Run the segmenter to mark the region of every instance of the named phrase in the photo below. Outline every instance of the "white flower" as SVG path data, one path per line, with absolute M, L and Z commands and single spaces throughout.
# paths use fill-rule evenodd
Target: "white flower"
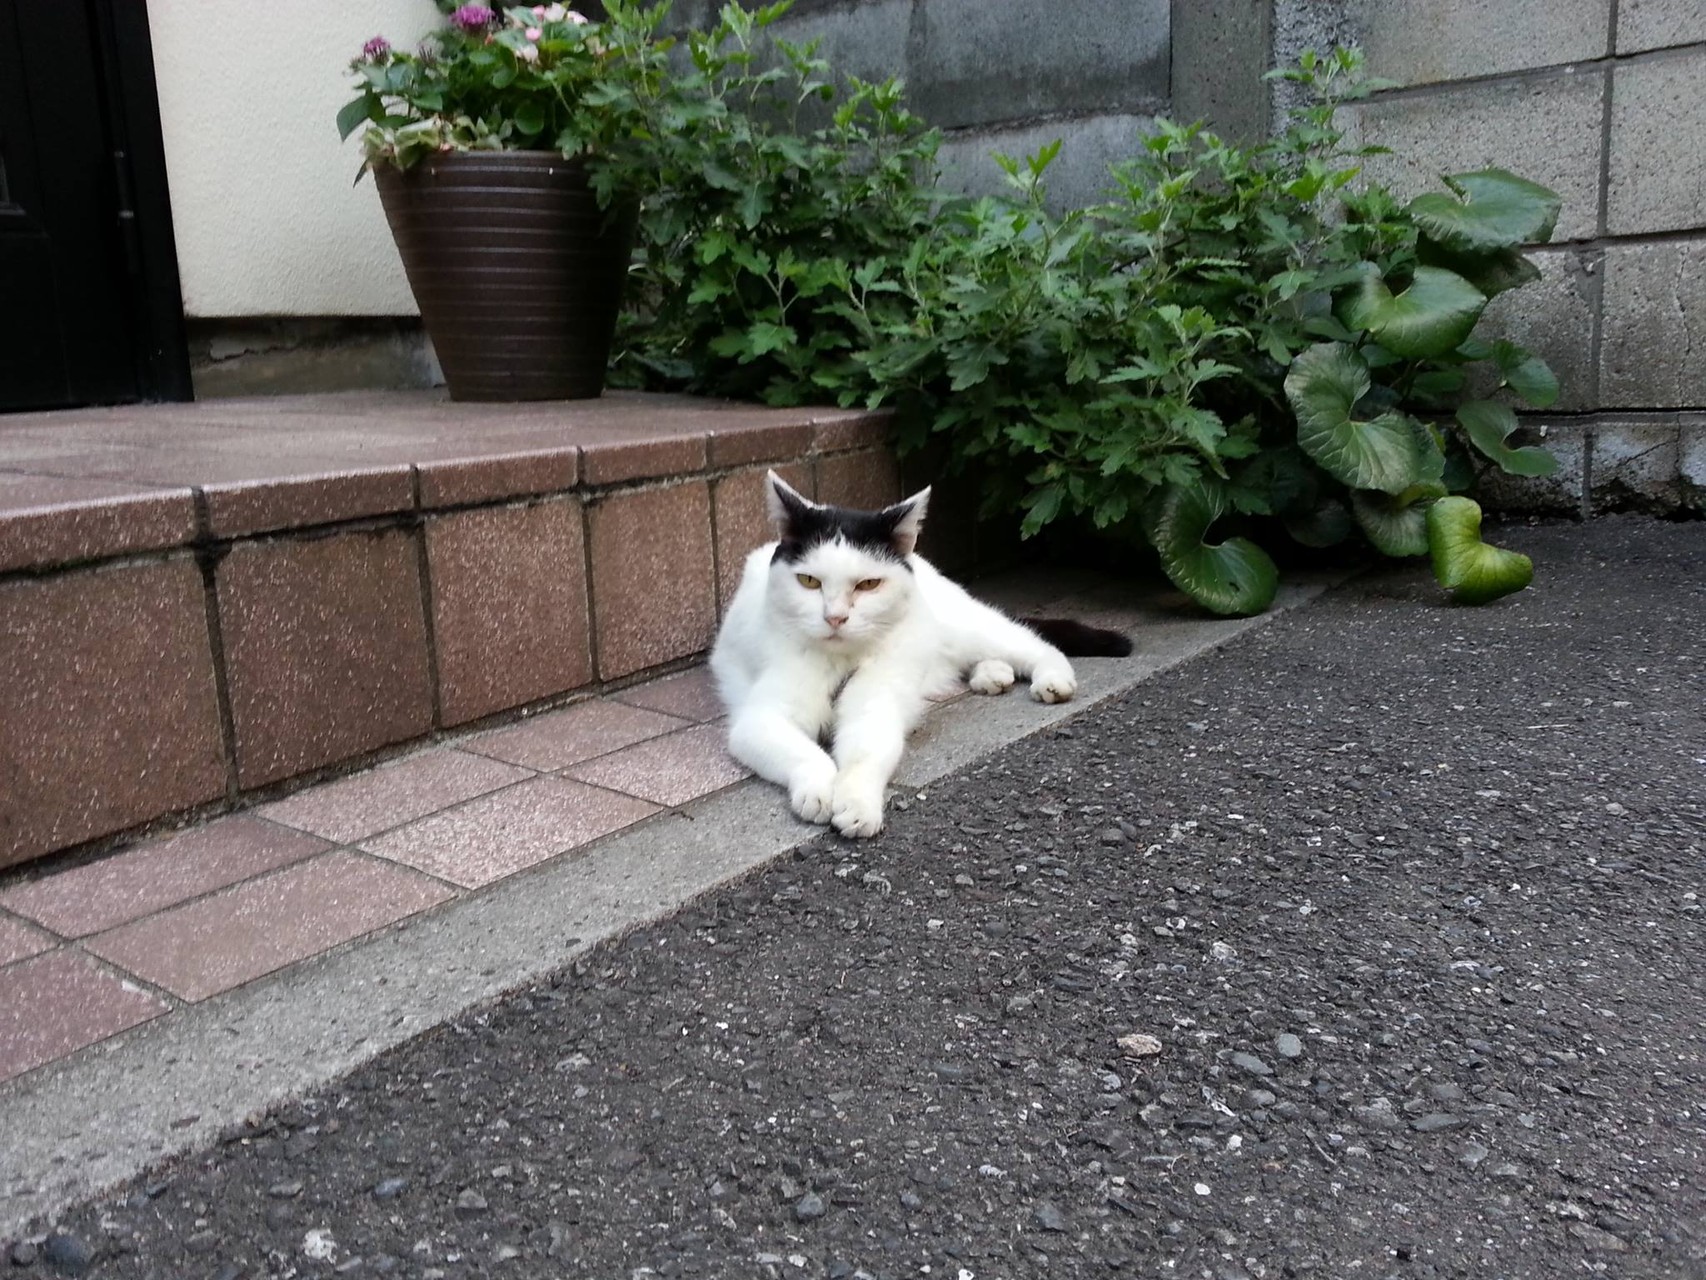
M 538 48 L 531 44 L 525 44 L 514 52 L 518 60 L 529 63 L 536 63 L 540 57 Z
M 543 16 L 546 22 L 560 22 L 564 20 L 568 12 L 565 6 L 559 3 L 552 3 L 544 7 Z
M 566 13 L 567 20 L 577 25 L 586 25 L 590 22 L 587 17 L 577 12 L 571 10 Z

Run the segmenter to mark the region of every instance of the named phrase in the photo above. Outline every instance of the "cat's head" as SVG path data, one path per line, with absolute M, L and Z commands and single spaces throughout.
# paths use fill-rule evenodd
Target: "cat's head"
M 810 501 L 771 471 L 767 478 L 767 507 L 780 539 L 770 567 L 769 603 L 773 616 L 798 634 L 832 646 L 855 646 L 870 641 L 896 625 L 910 609 L 915 589 L 914 574 L 908 559 L 914 549 L 928 504 L 929 488 L 876 512 L 852 510 Z

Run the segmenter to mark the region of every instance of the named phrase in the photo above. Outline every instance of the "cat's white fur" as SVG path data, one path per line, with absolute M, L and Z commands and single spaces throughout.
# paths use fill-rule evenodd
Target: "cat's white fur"
M 759 776 L 786 787 L 793 812 L 810 823 L 829 823 L 846 836 L 873 837 L 883 825 L 885 789 L 900 760 L 906 737 L 920 720 L 930 700 L 948 695 L 966 678 L 976 693 L 1002 694 L 1020 677 L 1029 679 L 1033 698 L 1050 703 L 1068 700 L 1077 688 L 1072 666 L 1062 651 L 945 577 L 912 551 L 930 498 L 928 488 L 899 505 L 908 507 L 893 540 L 906 565 L 835 539 L 810 548 L 797 563 L 774 561 L 775 541 L 750 553 L 710 658 L 711 670 L 730 713 L 729 750 Z M 781 527 L 788 518 L 783 497 L 814 507 L 771 472 L 767 491 L 772 519 Z M 817 589 L 801 583 L 801 573 L 819 581 Z

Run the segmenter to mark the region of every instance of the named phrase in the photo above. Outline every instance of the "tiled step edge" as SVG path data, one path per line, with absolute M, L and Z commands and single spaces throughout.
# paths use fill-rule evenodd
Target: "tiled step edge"
M 278 533 L 202 539 L 194 546 L 0 578 L 0 668 L 12 676 L 0 691 L 0 868 L 132 831 L 173 815 L 213 813 L 442 732 L 610 687 L 676 664 L 707 648 L 746 551 L 767 538 L 762 487 L 765 468 L 775 466 L 802 490 L 847 505 L 879 505 L 899 495 L 899 479 L 881 415 L 843 416 L 804 432 L 742 433 L 721 449 L 707 436 L 705 471 L 661 479 L 632 479 L 443 509 L 420 509 Z

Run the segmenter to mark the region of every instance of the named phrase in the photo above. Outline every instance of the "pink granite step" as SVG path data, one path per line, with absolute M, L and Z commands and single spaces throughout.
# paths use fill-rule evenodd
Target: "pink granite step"
M 706 649 L 746 552 L 766 538 L 762 474 L 775 465 L 806 493 L 869 506 L 900 492 L 881 413 L 773 408 L 617 392 L 597 401 L 520 405 L 452 405 L 438 392 L 390 392 L 256 399 L 0 417 L 0 671 L 0 862 L 0 868 L 99 841 L 175 814 L 230 809 L 328 771 L 347 770 L 461 726 L 484 724 L 677 665 Z M 385 808 L 384 787 L 431 791 L 434 767 L 454 775 L 453 789 L 502 777 L 490 768 L 448 757 L 386 780 L 364 804 Z M 714 712 L 660 693 L 656 704 L 619 703 L 684 727 Z M 472 754 L 529 769 L 497 740 Z M 522 744 L 549 732 L 530 726 L 512 740 Z

